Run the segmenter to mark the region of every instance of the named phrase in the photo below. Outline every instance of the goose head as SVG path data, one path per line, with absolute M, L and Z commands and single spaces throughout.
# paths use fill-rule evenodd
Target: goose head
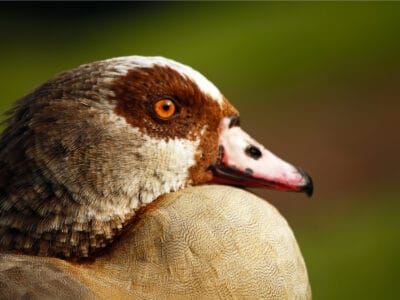
M 0 248 L 8 250 L 40 255 L 70 257 L 88 257 L 110 244 L 134 218 L 138 209 L 152 202 L 160 196 L 189 186 L 213 183 L 269 188 L 277 190 L 305 192 L 311 196 L 313 188 L 311 179 L 305 172 L 278 158 L 240 128 L 239 113 L 210 81 L 192 68 L 163 57 L 129 56 L 86 64 L 56 76 L 17 102 L 8 120 L 8 125 L 0 139 Z

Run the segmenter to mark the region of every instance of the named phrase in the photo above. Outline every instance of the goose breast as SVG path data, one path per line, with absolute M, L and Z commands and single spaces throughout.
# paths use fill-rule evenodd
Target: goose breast
M 109 253 L 99 258 L 94 264 L 80 265 L 73 272 L 95 292 L 99 291 L 98 297 L 104 295 L 104 291 L 113 291 L 110 287 L 128 288 L 128 293 L 137 297 L 184 298 L 188 296 L 198 298 L 305 299 L 311 299 L 311 292 L 305 263 L 291 228 L 275 207 L 257 196 L 244 190 L 228 186 L 211 185 L 191 187 L 163 196 L 141 214 L 140 220 L 126 232 Z M 65 270 L 71 272 L 70 265 Z

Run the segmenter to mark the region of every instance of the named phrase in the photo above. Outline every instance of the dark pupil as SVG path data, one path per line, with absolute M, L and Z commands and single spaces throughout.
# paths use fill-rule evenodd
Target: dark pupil
M 170 109 L 170 103 L 165 103 L 162 105 L 162 109 L 165 111 L 169 111 Z

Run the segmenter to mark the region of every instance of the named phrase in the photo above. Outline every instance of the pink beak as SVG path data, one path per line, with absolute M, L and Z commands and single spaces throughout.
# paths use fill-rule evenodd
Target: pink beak
M 305 192 L 310 197 L 313 192 L 313 185 L 311 177 L 303 171 L 284 161 L 269 151 L 262 145 L 257 142 L 239 127 L 239 119 L 237 116 L 225 117 L 221 122 L 219 129 L 219 147 L 220 151 L 218 161 L 210 167 L 213 174 L 213 178 L 210 182 L 252 187 L 263 187 L 276 190 L 287 191 Z

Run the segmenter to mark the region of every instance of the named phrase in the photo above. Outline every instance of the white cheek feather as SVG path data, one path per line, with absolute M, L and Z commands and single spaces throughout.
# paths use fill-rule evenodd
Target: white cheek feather
M 143 171 L 141 186 L 140 201 L 143 205 L 151 202 L 160 195 L 178 190 L 188 184 L 189 168 L 195 164 L 195 156 L 196 150 L 200 141 L 191 141 L 184 139 L 171 139 L 167 141 L 160 140 L 145 136 L 145 141 L 142 146 L 146 157 L 143 159 L 148 162 Z
M 84 212 L 85 217 L 88 215 L 97 219 L 103 219 L 107 217 L 110 212 L 117 215 L 121 215 L 138 208 L 155 200 L 161 195 L 175 191 L 185 187 L 189 184 L 189 170 L 195 163 L 195 154 L 200 141 L 191 141 L 183 139 L 171 139 L 167 141 L 155 139 L 142 134 L 143 139 L 141 146 L 135 150 L 143 157 L 137 161 L 134 154 L 129 163 L 131 172 L 127 173 L 121 178 L 119 182 L 112 182 L 117 185 L 122 193 L 128 196 L 130 202 L 119 201 L 115 202 L 113 201 L 102 203 L 102 211 L 106 211 L 105 215 L 101 214 L 98 209 Z
M 224 101 L 222 95 L 216 86 L 212 83 L 204 76 L 200 73 L 192 68 L 186 65 L 176 62 L 176 61 L 159 56 L 152 57 L 136 56 L 128 56 L 126 57 L 122 57 L 110 59 L 106 61 L 111 63 L 112 67 L 110 71 L 110 75 L 114 75 L 115 73 L 119 73 L 119 75 L 123 75 L 127 74 L 129 70 L 138 68 L 153 67 L 154 65 L 165 66 L 169 67 L 175 70 L 184 76 L 196 83 L 200 90 L 204 93 L 210 96 L 214 100 L 218 102 L 221 107 Z
M 130 208 L 135 208 L 143 204 L 150 203 L 158 197 L 163 194 L 175 191 L 188 185 L 189 169 L 196 164 L 195 157 L 201 139 L 193 141 L 179 138 L 164 140 L 151 137 L 142 133 L 138 128 L 134 128 L 127 124 L 125 119 L 112 114 L 108 116 L 114 122 L 115 126 L 128 131 L 132 141 L 136 140 L 136 146 L 130 148 L 133 153 L 128 156 L 132 158 L 126 163 L 130 166 L 130 173 L 124 176 L 123 182 L 120 182 L 120 186 L 126 194 L 134 198 L 138 199 L 138 203 L 134 201 L 130 204 Z

